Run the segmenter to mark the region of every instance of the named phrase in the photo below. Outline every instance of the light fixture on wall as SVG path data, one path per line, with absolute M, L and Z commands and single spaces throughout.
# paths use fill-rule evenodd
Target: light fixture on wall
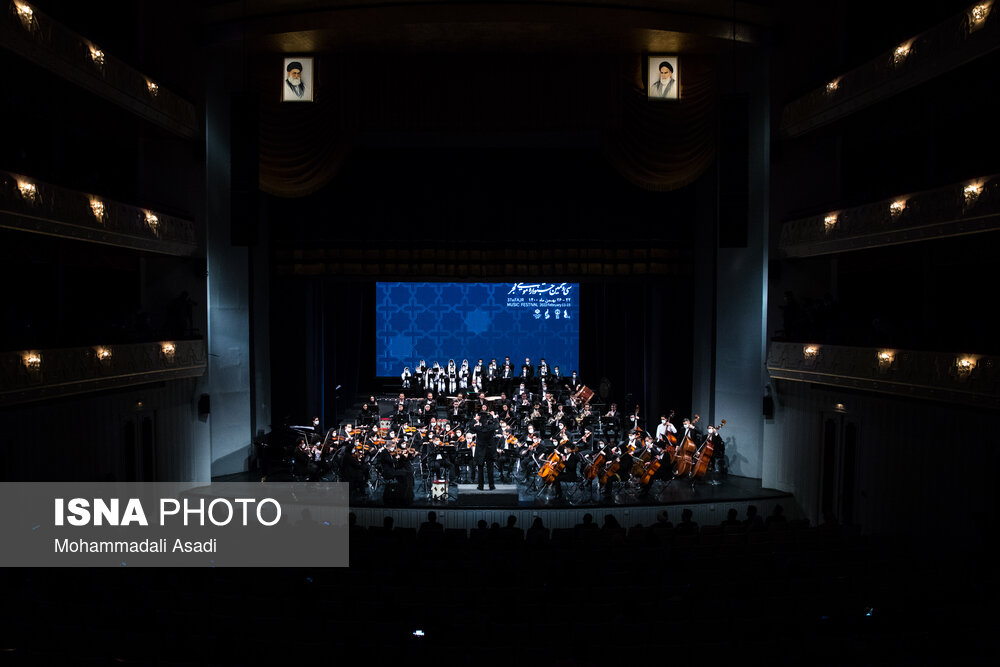
M 29 371 L 36 372 L 40 371 L 41 361 L 41 356 L 40 352 L 34 351 L 27 351 L 22 354 L 22 362 Z
M 18 181 L 18 190 L 23 199 L 34 202 L 37 196 L 37 188 L 33 183 L 26 181 Z
M 908 41 L 896 47 L 893 53 L 893 65 L 897 67 L 901 66 L 905 62 L 911 51 L 912 41 Z
M 956 358 L 956 370 L 959 376 L 960 377 L 964 378 L 968 377 L 977 366 L 977 358 L 970 356 Z
M 97 67 L 103 68 L 105 60 L 105 55 L 103 51 L 94 45 L 89 46 L 89 52 L 91 60 Z
M 99 362 L 100 361 L 105 362 L 110 360 L 112 356 L 112 352 L 111 348 L 103 346 L 99 346 L 94 348 L 95 356 Z
M 104 218 L 105 210 L 105 206 L 103 202 L 99 199 L 95 198 L 90 198 L 90 207 L 95 218 L 99 221 L 103 222 Z
M 803 347 L 803 357 L 807 360 L 814 360 L 818 356 L 819 346 L 817 345 L 807 345 Z
M 845 404 L 841 403 L 836 403 L 834 406 L 834 410 L 835 412 L 843 414 L 847 412 Z
M 838 90 L 839 84 L 839 78 L 831 81 L 827 83 L 825 89 L 827 94 L 832 94 Z
M 829 232 L 835 228 L 838 221 L 838 214 L 830 214 L 824 217 L 824 231 Z
M 889 207 L 889 211 L 892 218 L 895 219 L 899 217 L 903 213 L 907 206 L 907 201 L 904 199 L 900 199 L 892 202 Z
M 154 234 L 158 234 L 159 230 L 159 221 L 158 217 L 153 212 L 149 211 L 144 211 L 145 217 L 145 221 L 147 225 Z
M 30 29 L 34 24 L 35 19 L 33 9 L 25 3 L 21 2 L 14 2 L 15 11 L 23 26 Z
M 877 356 L 878 366 L 880 371 L 888 370 L 892 365 L 894 360 L 895 354 L 894 350 L 884 350 L 878 350 Z
M 172 342 L 165 342 L 161 344 L 161 352 L 163 356 L 168 362 L 172 362 L 174 359 L 176 351 L 176 345 Z
M 966 207 L 973 205 L 977 200 L 983 189 L 983 184 L 980 182 L 976 182 L 966 185 L 963 189 L 963 194 Z
M 147 81 L 147 88 L 150 94 L 154 97 L 158 97 L 159 88 L 157 83 L 151 81 Z
M 969 27 L 969 33 L 974 32 L 984 25 L 990 13 L 992 4 L 992 0 L 975 5 L 968 11 Z

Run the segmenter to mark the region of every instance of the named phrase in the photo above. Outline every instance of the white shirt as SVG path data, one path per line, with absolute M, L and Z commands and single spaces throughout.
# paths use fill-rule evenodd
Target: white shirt
M 656 439 L 661 440 L 666 439 L 667 432 L 673 433 L 677 433 L 677 429 L 672 423 L 668 421 L 669 422 L 661 422 L 658 426 L 656 432 Z

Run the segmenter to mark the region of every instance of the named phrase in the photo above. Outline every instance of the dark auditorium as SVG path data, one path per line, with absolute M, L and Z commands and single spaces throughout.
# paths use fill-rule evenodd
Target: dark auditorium
M 992 419 L 1000 418 L 1000 322 L 984 312 L 1000 247 L 1000 134 L 986 127 L 1000 117 L 1000 9 L 993 0 L 861 2 L 857 0 L 173 0 L 6 0 L 0 20 L 0 279 L 0 564 L 3 575 L 0 656 L 5 664 L 218 667 L 348 660 L 353 664 L 594 666 L 631 662 L 778 665 L 994 665 L 997 587 L 987 536 L 998 530 Z

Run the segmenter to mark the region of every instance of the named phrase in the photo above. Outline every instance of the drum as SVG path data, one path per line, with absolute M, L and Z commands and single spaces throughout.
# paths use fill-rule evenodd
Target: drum
M 431 498 L 434 500 L 443 500 L 447 498 L 448 494 L 448 480 L 436 479 L 432 481 L 431 490 Z
M 590 401 L 590 400 L 594 395 L 594 391 L 584 385 L 577 391 L 574 397 L 579 401 L 581 401 L 585 403 Z

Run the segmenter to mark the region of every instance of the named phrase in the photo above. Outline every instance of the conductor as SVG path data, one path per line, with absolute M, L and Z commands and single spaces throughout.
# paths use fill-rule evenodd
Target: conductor
M 478 419 L 473 427 L 478 445 L 476 449 L 475 458 L 478 474 L 478 490 L 484 490 L 484 462 L 487 472 L 490 491 L 495 489 L 493 474 L 495 461 L 497 456 L 497 448 L 495 440 L 495 433 L 499 428 L 498 423 L 487 410 L 487 406 L 483 405 Z

